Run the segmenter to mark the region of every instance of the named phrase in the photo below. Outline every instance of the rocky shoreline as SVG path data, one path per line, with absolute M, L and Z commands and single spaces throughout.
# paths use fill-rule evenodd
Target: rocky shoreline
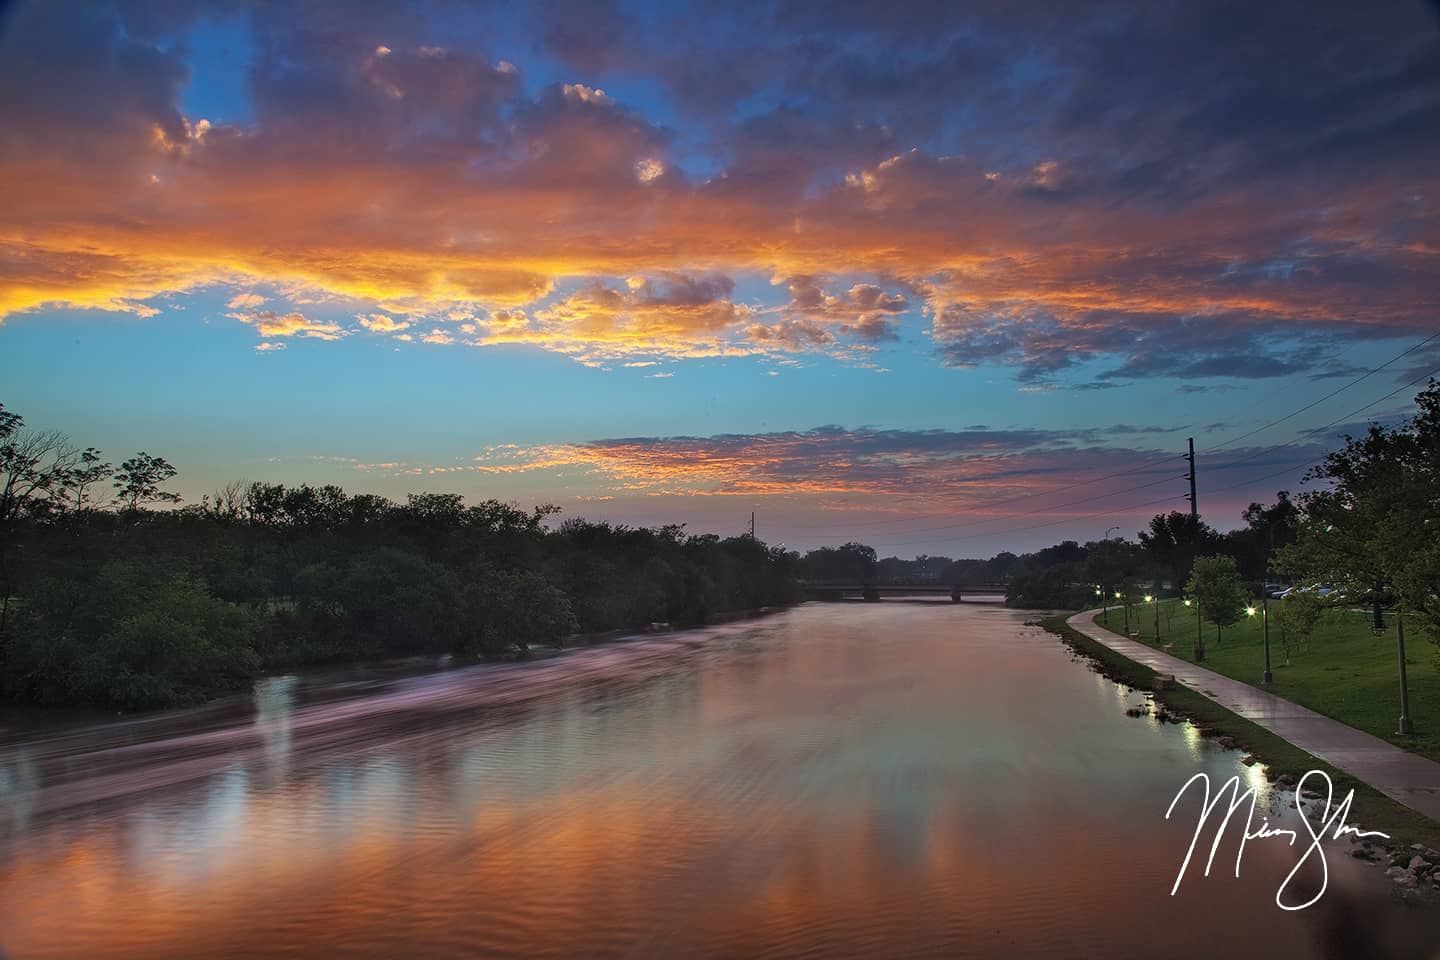
M 1087 638 L 1063 626 L 1063 617 L 1032 623 L 1058 635 L 1076 660 L 1108 679 L 1145 696 L 1144 704 L 1129 706 L 1124 713 L 1131 718 L 1152 719 L 1158 723 L 1191 724 L 1198 734 L 1224 749 L 1245 753 L 1239 761 L 1247 766 L 1262 764 L 1267 781 L 1278 789 L 1277 802 L 1287 802 L 1291 808 L 1325 800 L 1323 795 L 1310 789 L 1298 793 L 1299 775 L 1266 761 L 1245 739 L 1180 704 L 1174 682 L 1111 651 L 1092 650 Z M 1431 901 L 1440 897 L 1440 851 L 1422 843 L 1409 843 L 1398 837 L 1385 841 L 1368 838 L 1351 838 L 1348 854 L 1365 863 L 1386 866 L 1386 876 L 1392 880 L 1398 893 Z M 1352 779 L 1339 775 L 1334 777 L 1339 795 L 1349 788 L 1343 783 Z M 1217 713 L 1229 712 L 1207 700 Z M 1316 760 L 1313 768 L 1322 769 L 1326 766 Z

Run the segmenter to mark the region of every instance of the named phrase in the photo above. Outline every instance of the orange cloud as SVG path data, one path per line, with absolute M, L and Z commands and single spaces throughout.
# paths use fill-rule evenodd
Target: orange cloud
M 272 78 L 257 78 L 258 120 L 245 127 L 187 117 L 176 107 L 186 71 L 180 57 L 116 35 L 131 57 L 100 48 L 70 62 L 24 61 L 33 85 L 60 84 L 81 103 L 15 117 L 0 162 L 0 318 L 52 306 L 153 314 L 157 297 L 235 283 L 283 290 L 290 308 L 307 299 L 344 302 L 370 331 L 395 335 L 424 321 L 429 343 L 531 344 L 591 363 L 644 356 L 693 357 L 817 350 L 863 360 L 909 312 L 929 318 L 928 330 L 953 363 L 988 359 L 1019 363 L 1040 374 L 1070 357 L 1127 352 L 1143 333 L 1206 318 L 1240 336 L 1331 328 L 1414 329 L 1438 301 L 1436 243 L 1392 230 L 1390 195 L 1424 186 L 1341 183 L 1326 192 L 1323 209 L 1282 195 L 1266 180 L 1223 185 L 1192 204 L 1130 202 L 1081 165 L 1056 157 L 1002 171 L 990 163 L 911 150 L 865 164 L 821 185 L 784 178 L 785 130 L 765 158 L 737 149 L 734 165 L 703 182 L 686 174 L 667 131 L 579 81 L 522 96 L 515 65 L 433 47 L 372 46 L 308 66 L 325 74 L 312 100 Z M 264 297 L 242 292 L 229 306 L 264 337 L 339 338 L 345 328 L 283 308 L 260 312 Z M 781 277 L 791 301 L 772 306 L 735 301 L 729 276 Z M 6 39 L 6 53 L 18 56 L 26 40 L 24 20 Z
M 349 332 L 334 322 L 310 320 L 297 311 L 283 314 L 274 311 L 259 311 L 231 313 L 227 316 L 253 326 L 261 337 L 302 337 L 325 340 L 338 340 Z
M 374 333 L 397 333 L 408 329 L 412 324 L 407 321 L 400 321 L 384 314 L 370 314 L 357 317 L 358 321 L 363 328 Z

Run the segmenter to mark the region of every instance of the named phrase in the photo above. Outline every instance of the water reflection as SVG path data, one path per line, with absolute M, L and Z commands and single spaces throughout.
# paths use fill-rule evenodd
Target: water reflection
M 255 710 L 255 727 L 263 742 L 267 772 L 274 780 L 282 779 L 288 768 L 292 742 L 292 720 L 299 688 L 299 678 L 292 675 L 264 679 L 256 683 L 254 692 Z
M 4 813 L 0 821 L 0 835 L 22 832 L 28 828 L 34 809 L 39 786 L 38 770 L 30 757 L 29 751 L 22 748 L 0 759 L 0 812 Z
M 1412 956 L 1437 923 L 1386 899 L 1384 878 L 1336 852 L 1325 908 L 1289 916 L 1273 907 L 1274 888 L 1291 864 L 1283 848 L 1247 848 L 1243 877 L 1188 878 L 1180 899 L 1167 896 L 1192 826 L 1162 816 L 1179 784 L 1202 768 L 1218 781 L 1240 772 L 1275 805 L 1262 774 L 1180 726 L 1125 718 L 1137 696 L 1089 674 L 1052 640 L 1007 611 L 918 604 L 808 606 L 765 621 L 599 648 L 535 664 L 314 684 L 290 676 L 263 682 L 250 700 L 185 715 L 71 733 L 6 751 L 0 798 L 31 797 L 0 871 L 0 941 L 18 957 L 523 956 L 967 956 L 1138 955 L 1163 941 L 1170 956 L 1252 955 L 1262 949 L 1325 957 L 1323 937 L 1366 916 L 1369 956 Z

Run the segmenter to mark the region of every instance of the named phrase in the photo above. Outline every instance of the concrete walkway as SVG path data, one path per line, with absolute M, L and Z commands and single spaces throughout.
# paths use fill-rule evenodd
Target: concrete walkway
M 1072 628 L 1122 655 L 1162 673 L 1173 674 L 1177 681 L 1278 735 L 1298 747 L 1365 782 L 1399 802 L 1440 822 L 1440 764 L 1267 692 L 1125 638 L 1092 622 L 1099 609 L 1074 615 L 1066 621 Z

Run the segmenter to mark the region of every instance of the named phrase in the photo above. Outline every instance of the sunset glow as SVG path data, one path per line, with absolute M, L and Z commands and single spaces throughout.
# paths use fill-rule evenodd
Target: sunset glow
M 1367 372 L 1435 332 L 1440 289 L 1437 21 L 1424 3 L 1223 10 L 1184 4 L 1058 6 L 1043 18 L 999 5 L 756 7 L 721 12 L 642 3 L 392 6 L 307 4 L 296 10 L 196 0 L 170 5 L 17 3 L 0 23 L 0 370 L 7 404 L 88 444 L 165 449 L 189 501 L 234 478 L 326 482 L 398 496 L 417 486 L 559 506 L 613 520 L 734 531 L 751 510 L 772 511 L 770 534 L 798 546 L 853 538 L 838 513 L 899 544 L 928 528 L 879 524 L 948 511 L 955 521 L 1011 517 L 995 529 L 1066 520 L 1016 542 L 1093 537 L 1097 511 L 1134 525 L 1180 485 L 1097 497 L 1180 469 L 1077 490 L 1074 481 L 1182 452 L 1185 436 L 1212 447 L 1205 504 L 1223 528 L 1247 502 L 1295 485 L 1348 413 L 1440 366 L 1433 341 L 1329 404 L 1239 443 L 1227 442 Z M 1003 543 L 983 527 L 934 548 L 983 553 Z M 1382 418 L 1404 408 L 1413 389 L 1362 412 Z

